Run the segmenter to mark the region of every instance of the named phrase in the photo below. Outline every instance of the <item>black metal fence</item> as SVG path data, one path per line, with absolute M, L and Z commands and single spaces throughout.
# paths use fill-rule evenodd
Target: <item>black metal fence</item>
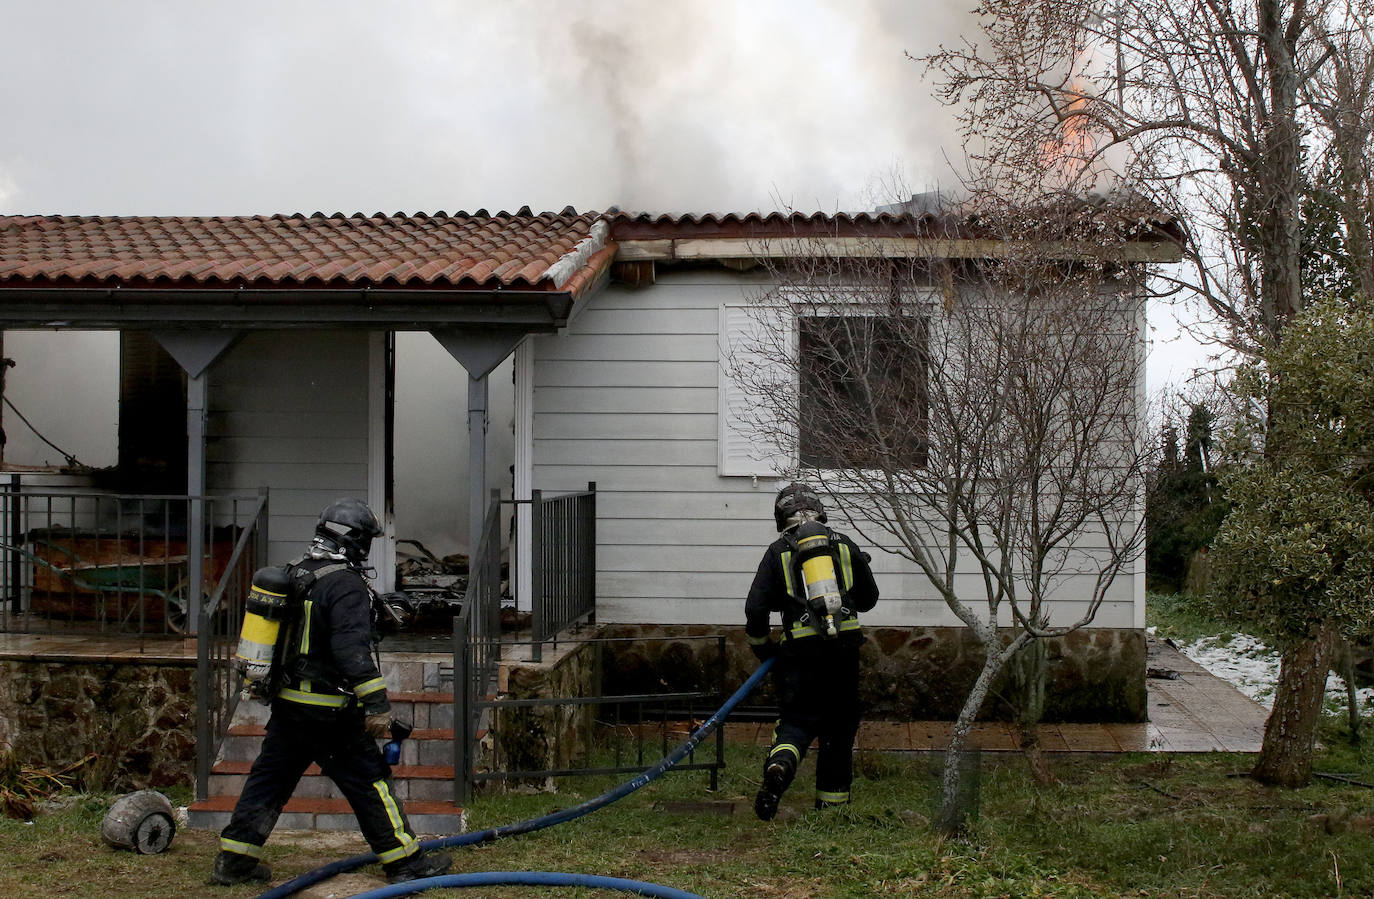
M 229 569 L 229 558 L 241 534 L 254 526 L 261 497 L 154 495 L 120 495 L 85 490 L 31 489 L 15 474 L 0 486 L 0 633 L 64 633 L 174 637 L 191 633 L 194 627 L 192 603 L 209 595 Z M 190 521 L 205 521 L 205 531 L 192 540 Z M 194 559 L 193 541 L 201 544 L 200 560 Z M 191 587 L 198 577 L 200 589 Z
M 576 624 L 594 619 L 596 584 L 596 484 L 590 481 L 586 491 L 546 497 L 540 490 L 531 491 L 532 652 L 535 661 L 541 660 L 544 642 L 555 641 L 560 633 Z
M 455 802 L 467 803 L 477 785 L 494 782 L 541 782 L 549 778 L 642 772 L 688 738 L 701 721 L 713 714 L 727 697 L 725 636 L 658 638 L 603 638 L 564 642 L 564 660 L 580 653 L 589 654 L 576 663 L 589 672 L 600 672 L 600 654 L 612 644 L 630 642 L 641 644 L 658 640 L 702 639 L 715 641 L 718 664 L 710 688 L 657 693 L 520 698 L 490 694 L 472 697 L 466 711 L 469 719 L 484 721 L 481 745 L 485 755 L 478 757 L 477 730 L 470 731 L 468 747 L 455 769 Z M 696 749 L 674 769 L 710 771 L 711 789 L 717 789 L 719 770 L 724 767 L 724 728 L 717 729 L 714 742 Z M 593 691 L 600 691 L 598 682 L 583 685 Z M 521 643 L 504 643 L 506 649 L 518 648 Z

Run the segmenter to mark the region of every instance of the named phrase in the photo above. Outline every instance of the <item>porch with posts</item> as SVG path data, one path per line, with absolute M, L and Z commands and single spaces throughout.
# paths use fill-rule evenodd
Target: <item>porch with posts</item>
M 458 611 L 452 621 L 453 641 L 448 652 L 411 652 L 404 636 L 394 642 L 402 649 L 387 650 L 389 637 L 382 639 L 380 660 L 394 712 L 415 725 L 393 770 L 394 791 L 406 804 L 407 815 L 420 833 L 460 832 L 464 824 L 463 805 L 471 797 L 471 770 L 486 732 L 482 708 L 476 704 L 499 688 L 501 666 L 510 664 L 516 635 L 502 633 L 501 614 L 503 599 L 501 560 L 504 549 L 500 493 L 494 489 L 489 495 L 477 550 L 470 556 L 468 582 Z M 595 610 L 594 579 L 585 573 L 589 560 L 578 556 L 594 538 L 594 484 L 588 492 L 541 498 L 533 516 L 546 524 L 532 539 L 537 558 L 546 560 L 537 581 L 555 586 L 556 602 L 533 601 L 540 614 L 534 627 L 551 643 L 573 624 L 591 619 Z M 268 709 L 254 702 L 240 702 L 204 780 L 197 779 L 197 799 L 190 809 L 190 826 L 213 829 L 225 825 L 265 731 Z M 285 826 L 313 829 L 351 829 L 356 825 L 335 789 L 313 765 L 286 809 Z M 545 545 L 550 542 L 575 548 L 570 552 Z

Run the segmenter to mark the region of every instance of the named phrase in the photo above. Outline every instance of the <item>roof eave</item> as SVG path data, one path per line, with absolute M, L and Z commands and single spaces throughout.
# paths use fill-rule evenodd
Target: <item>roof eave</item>
M 426 330 L 433 327 L 499 325 L 524 327 L 531 331 L 552 332 L 566 323 L 577 296 L 573 291 L 561 291 L 332 288 L 328 289 L 148 289 L 113 287 L 0 287 L 0 328 L 131 329 L 203 329 L 264 330 L 330 327 L 400 330 Z
M 1013 258 L 1030 254 L 1050 260 L 1103 259 L 1126 263 L 1169 263 L 1181 260 L 1181 247 L 1173 240 L 1134 240 L 1103 245 L 1082 241 L 1017 241 L 981 238 L 930 238 L 861 236 L 795 237 L 620 239 L 617 243 L 617 262 L 795 259 L 807 258 L 976 259 Z

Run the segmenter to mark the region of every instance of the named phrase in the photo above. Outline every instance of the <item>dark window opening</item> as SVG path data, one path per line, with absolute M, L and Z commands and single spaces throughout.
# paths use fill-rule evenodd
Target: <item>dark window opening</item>
M 928 455 L 928 322 L 917 316 L 828 315 L 799 318 L 800 389 L 799 452 L 802 466 L 817 468 L 867 468 L 893 470 L 925 467 Z

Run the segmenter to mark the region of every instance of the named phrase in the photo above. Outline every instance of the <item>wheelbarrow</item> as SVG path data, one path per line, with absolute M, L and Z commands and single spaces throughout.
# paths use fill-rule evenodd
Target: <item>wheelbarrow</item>
M 103 553 L 101 559 L 85 560 L 74 550 L 59 543 L 43 541 L 31 547 L 0 542 L 0 551 L 15 553 L 33 567 L 34 593 L 68 597 L 73 601 L 82 596 L 93 597 L 95 616 L 100 620 L 117 620 L 122 627 L 151 610 L 144 600 L 152 600 L 170 631 L 185 634 L 188 618 L 188 579 L 185 554 L 146 556 L 121 551 Z

